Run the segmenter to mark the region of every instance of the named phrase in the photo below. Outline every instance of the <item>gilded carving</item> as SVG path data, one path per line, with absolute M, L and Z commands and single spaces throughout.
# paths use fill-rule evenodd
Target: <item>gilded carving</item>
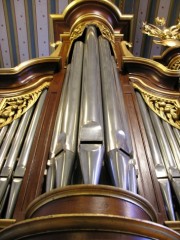
M 178 21 L 177 25 L 172 26 L 169 28 L 167 28 L 165 27 L 166 21 L 164 18 L 160 18 L 158 17 L 155 19 L 156 25 L 144 23 L 143 24 L 142 32 L 150 36 L 160 39 L 159 41 L 157 40 L 153 40 L 154 43 L 159 44 L 166 46 L 172 47 L 176 46 L 180 46 L 180 33 L 179 35 L 180 27 L 180 19 L 178 19 Z
M 70 36 L 70 40 L 73 41 L 82 35 L 85 28 L 87 24 L 88 23 L 82 23 L 78 25 L 73 31 Z
M 70 35 L 70 38 L 71 42 L 72 42 L 83 34 L 84 29 L 89 25 L 94 25 L 98 27 L 103 37 L 107 39 L 111 44 L 113 48 L 114 51 L 114 47 L 115 41 L 114 34 L 112 33 L 108 27 L 101 23 L 97 21 L 86 21 L 81 23 L 74 29 L 73 30 Z
M 2 99 L 0 103 L 0 128 L 1 128 L 6 125 L 11 123 L 14 120 L 20 117 L 37 101 L 43 89 L 48 87 L 50 83 L 46 82 L 45 83 L 32 92 L 30 92 L 26 94 L 15 97 L 5 98 Z
M 173 126 L 179 129 L 180 129 L 180 103 L 179 99 L 171 99 L 158 96 L 151 94 L 145 91 L 141 88 L 135 84 L 132 85 L 141 92 L 143 98 L 148 106 L 160 117 L 164 120 L 166 121 Z
M 170 62 L 168 66 L 169 69 L 174 70 L 180 70 L 180 56 L 176 56 L 178 57 L 173 58 Z

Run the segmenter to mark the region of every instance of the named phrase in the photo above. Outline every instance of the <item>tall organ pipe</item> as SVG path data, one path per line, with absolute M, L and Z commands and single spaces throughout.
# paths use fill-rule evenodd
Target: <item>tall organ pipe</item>
M 3 183 L 1 187 L 0 196 L 0 202 L 1 202 L 4 196 L 4 194 L 6 190 L 10 180 L 10 178 L 14 169 L 15 164 L 17 163 L 17 159 L 19 152 L 21 148 L 21 145 L 25 135 L 28 124 L 32 111 L 30 108 L 19 120 L 19 124 L 17 130 L 11 144 L 10 150 L 9 148 L 8 152 L 7 157 L 1 172 L 0 175 L 0 180 L 1 182 L 3 178 Z
M 5 137 L 2 145 L 0 151 L 0 171 L 6 159 L 7 154 L 13 138 L 14 136 L 19 123 L 19 119 L 20 121 L 19 117 L 18 119 L 14 120 L 11 124 Z M 0 205 L 3 200 L 4 194 L 6 191 L 8 184 L 9 180 L 9 176 L 0 176 Z
M 65 133 L 66 138 L 65 145 L 63 150 L 60 154 L 55 157 L 56 169 L 56 186 L 61 187 L 67 185 L 70 181 L 75 158 L 77 142 L 78 127 L 79 117 L 79 111 L 80 103 L 81 89 L 82 71 L 83 53 L 84 47 L 82 42 L 79 41 L 75 43 L 72 58 L 68 85 L 67 87 L 66 98 L 64 108 L 62 126 L 61 132 Z
M 10 126 L 7 132 L 2 145 L 0 149 L 0 171 L 3 165 L 10 146 L 14 135 L 18 126 L 19 121 L 19 117 L 18 119 L 15 119 Z
M 151 120 L 149 116 L 149 112 L 148 111 L 145 103 L 140 93 L 138 92 L 136 92 L 136 94 L 142 117 L 146 132 L 152 155 L 156 173 L 157 178 L 162 177 L 167 177 L 167 173 L 164 164 L 163 159 L 161 154 L 161 150 L 160 150 L 158 141 L 152 124 Z
M 171 180 L 174 191 L 176 195 L 177 199 L 179 203 L 180 206 L 180 178 L 174 178 Z
M 128 190 L 132 192 L 137 193 L 137 189 L 136 168 L 136 161 L 134 156 L 133 147 L 129 130 L 129 127 L 127 121 L 127 115 L 126 113 L 124 100 L 122 88 L 120 83 L 118 74 L 117 67 L 115 60 L 115 59 L 113 56 L 111 57 L 112 61 L 115 79 L 116 86 L 118 99 L 119 105 L 119 112 L 121 117 L 122 123 L 123 128 L 126 135 L 126 139 L 129 151 L 128 152 L 128 156 L 129 154 L 130 158 L 128 161 L 128 170 L 127 168 L 128 174 Z
M 102 164 L 104 152 L 104 145 L 103 122 L 102 104 L 100 74 L 98 42 L 96 28 L 93 26 L 89 26 L 87 30 L 85 42 L 84 53 L 83 69 L 82 92 L 81 100 L 80 117 L 79 132 L 78 149 L 81 167 L 84 183 L 89 184 L 97 184 L 99 180 Z
M 72 58 L 70 66 L 69 76 L 65 95 L 63 98 L 63 103 L 60 102 L 60 104 L 63 104 L 63 109 L 59 117 L 57 114 L 57 120 L 60 116 L 61 123 L 59 127 L 58 138 L 61 140 L 57 143 L 62 147 L 59 147 L 59 152 L 54 158 L 55 165 L 55 169 L 56 187 L 61 187 L 69 184 L 70 180 L 76 152 L 77 140 L 78 125 L 79 117 L 79 109 L 80 101 L 81 83 L 82 64 L 83 54 L 83 42 L 77 41 L 74 46 Z M 46 192 L 52 189 L 53 185 L 51 182 L 51 177 L 48 177 L 46 183 Z
M 42 109 L 47 92 L 47 90 L 44 90 L 39 99 L 37 103 L 34 111 L 32 117 L 28 130 L 26 134 L 26 137 L 21 150 L 19 158 L 13 177 L 13 181 L 11 186 L 10 195 L 6 212 L 6 218 L 11 218 L 15 207 L 18 195 L 23 178 L 24 174 L 25 174 L 26 166 L 28 161 L 29 155 L 34 137 L 36 129 L 39 119 Z M 28 111 L 30 112 L 33 110 L 29 109 Z
M 1 176 L 5 176 L 6 177 L 10 176 L 13 170 L 17 160 L 18 155 L 20 151 L 23 140 L 26 133 L 26 128 L 27 130 L 28 125 L 33 109 L 33 107 L 32 107 L 21 117 L 20 122 L 18 128 L 11 144 L 11 146 L 7 156 L 6 161 L 1 172 Z
M 60 101 L 58 108 L 57 115 L 54 128 L 51 144 L 50 148 L 49 159 L 47 163 L 48 167 L 47 169 L 46 188 L 46 192 L 48 192 L 53 189 L 55 185 L 56 175 L 55 160 L 55 156 L 63 149 L 65 142 L 65 133 L 61 132 L 61 128 L 63 116 L 63 112 L 65 101 L 65 95 L 67 91 L 67 85 L 69 80 L 70 64 L 67 67 L 67 69 L 63 85 Z
M 7 125 L 3 127 L 2 127 L 0 131 L 0 147 L 2 143 L 8 129 L 8 125 Z
M 175 215 L 173 207 L 173 203 L 171 193 L 169 180 L 166 178 L 164 179 L 160 179 L 158 180 L 160 184 L 162 194 L 164 198 L 165 203 L 167 211 L 167 214 L 169 218 L 171 221 L 175 221 Z
M 65 141 L 64 136 L 65 138 L 65 134 L 61 133 L 61 127 L 63 116 L 63 112 L 65 101 L 65 96 L 67 92 L 67 84 L 69 80 L 70 64 L 67 67 L 66 73 L 64 81 L 61 95 L 60 100 L 60 102 L 58 108 L 57 115 L 54 128 L 51 144 L 50 149 L 49 158 L 51 159 L 53 158 L 63 149 Z
M 128 137 L 127 136 L 128 134 L 124 128 L 123 123 L 122 117 L 120 113 L 121 109 L 119 99 L 119 95 L 117 85 L 116 87 L 117 82 L 115 78 L 114 71 L 112 63 L 111 54 L 109 43 L 105 38 L 99 37 L 100 60 L 102 83 L 103 107 L 104 115 L 105 131 L 106 143 L 106 147 L 108 158 L 109 167 L 114 185 L 128 190 L 128 165 L 129 157 L 132 153 L 132 144 L 127 141 Z
M 177 167 L 176 162 L 173 155 L 168 141 L 167 138 L 165 131 L 162 125 L 162 123 L 159 117 L 150 109 L 149 110 L 151 119 L 154 127 L 159 144 L 164 161 L 170 178 L 173 177 L 178 177 L 180 176 L 180 172 Z
M 166 155 L 164 154 L 163 156 L 162 152 L 165 146 L 163 147 L 164 143 L 161 136 L 163 133 L 163 137 L 165 137 L 165 132 L 161 133 L 160 137 L 159 134 L 156 137 L 156 132 L 163 131 L 163 128 L 159 119 L 158 115 L 155 122 L 152 121 L 156 118 L 154 117 L 150 118 L 150 114 L 146 105 L 140 93 L 136 91 L 136 94 L 141 113 L 146 132 L 152 155 L 155 167 L 156 175 L 158 179 L 158 180 L 164 200 L 166 206 L 167 214 L 170 220 L 175 220 L 175 215 L 173 207 L 173 200 L 172 198 L 170 184 L 167 176 L 166 169 L 164 166 L 164 162 L 163 160 Z M 173 185 L 177 185 L 176 181 Z M 169 165 L 166 164 L 167 169 Z M 171 181 L 173 180 L 170 175 Z
M 0 203 L 0 216 L 2 219 L 2 215 L 5 205 L 6 207 L 6 202 L 9 192 L 10 188 L 10 184 L 9 183 L 5 191 L 2 201 Z
M 115 86 L 117 95 L 117 99 L 119 108 L 119 112 L 122 126 L 122 128 L 125 133 L 125 137 L 127 145 L 127 149 L 126 151 L 131 157 L 133 154 L 133 150 L 131 138 L 129 130 L 127 114 L 125 108 L 125 106 L 123 94 L 121 83 L 120 83 L 118 74 L 117 67 L 114 56 L 111 56 L 112 66 L 113 64 L 113 70 L 115 81 Z M 125 149 L 126 148 L 122 149 L 125 150 Z
M 162 124 L 164 128 L 164 130 L 168 139 L 168 141 L 169 143 L 173 154 L 176 162 L 180 172 L 180 147 L 177 141 L 174 133 L 170 124 L 163 120 L 162 119 Z
M 180 130 L 176 129 L 178 128 L 173 127 L 173 130 L 176 137 L 177 141 L 179 145 L 180 148 Z
M 34 136 L 39 119 L 41 112 L 45 99 L 47 92 L 47 90 L 44 90 L 41 95 L 39 99 L 33 114 L 30 125 L 28 129 L 28 130 L 20 155 L 19 160 L 16 167 L 14 175 L 16 177 L 23 177 L 25 172 L 28 159 L 31 148 L 32 143 L 34 138 Z

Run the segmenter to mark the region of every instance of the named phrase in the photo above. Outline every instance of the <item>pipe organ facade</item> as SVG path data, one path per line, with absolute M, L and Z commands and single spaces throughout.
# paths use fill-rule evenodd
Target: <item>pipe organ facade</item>
M 179 239 L 180 225 L 180 106 L 179 80 L 180 74 L 178 66 L 180 55 L 179 47 L 167 49 L 161 57 L 151 60 L 133 56 L 128 47 L 131 40 L 132 15 L 123 15 L 112 2 L 105 0 L 78 0 L 70 3 L 61 15 L 51 15 L 52 37 L 57 46 L 51 56 L 31 60 L 23 63 L 13 69 L 0 69 L 0 229 L 0 239 L 67 239 L 136 239 L 140 240 L 151 239 Z

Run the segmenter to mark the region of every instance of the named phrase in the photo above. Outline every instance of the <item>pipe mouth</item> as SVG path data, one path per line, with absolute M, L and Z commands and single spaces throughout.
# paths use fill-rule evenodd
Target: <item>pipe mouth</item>
M 80 137 L 79 138 L 81 143 L 87 141 L 99 141 L 103 142 L 103 131 L 102 127 L 99 123 L 92 121 L 91 121 L 87 123 L 82 126 L 80 126 L 80 135 L 79 133 Z
M 31 203 L 27 209 L 25 216 L 26 219 L 57 214 L 78 214 L 82 213 L 107 214 L 118 216 L 128 217 L 132 218 L 157 222 L 157 215 L 153 207 L 147 200 L 140 196 L 129 191 L 124 190 L 117 187 L 103 185 L 83 184 L 78 185 L 71 185 L 61 188 L 55 189 L 47 193 L 43 194 L 37 198 Z

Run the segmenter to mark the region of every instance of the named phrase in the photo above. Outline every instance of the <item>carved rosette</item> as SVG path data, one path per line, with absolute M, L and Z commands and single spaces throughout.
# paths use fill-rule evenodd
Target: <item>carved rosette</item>
M 141 88 L 139 87 L 135 84 L 133 84 L 134 88 L 138 89 L 140 91 L 143 98 L 148 106 L 161 118 L 166 121 L 170 124 L 178 129 L 180 129 L 180 103 L 179 99 L 173 99 L 162 97 L 155 95 L 152 94 L 145 91 Z
M 50 83 L 46 82 L 45 83 L 33 91 L 26 94 L 22 95 L 16 97 L 4 98 L 0 101 L 0 128 L 1 128 L 6 125 L 10 124 L 14 120 L 22 116 L 29 108 L 33 106 L 38 99 L 41 94 L 42 91 L 49 86 Z

